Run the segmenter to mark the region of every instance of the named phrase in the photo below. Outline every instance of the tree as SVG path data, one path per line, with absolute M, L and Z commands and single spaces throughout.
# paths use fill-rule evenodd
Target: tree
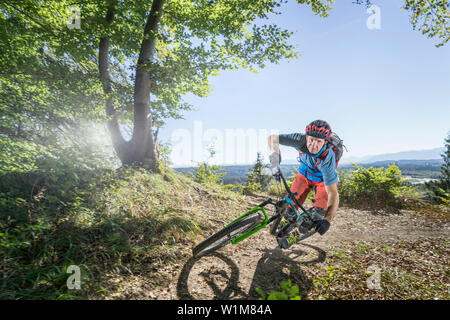
M 448 194 L 450 191 L 450 131 L 445 141 L 445 145 L 446 149 L 444 153 L 440 156 L 442 157 L 444 162 L 443 163 L 441 167 L 441 179 L 440 177 L 441 184 L 444 189 Z
M 263 161 L 262 156 L 260 152 L 257 153 L 257 158 L 254 166 L 253 167 L 247 175 L 246 182 L 246 187 L 253 186 L 255 190 L 256 189 L 261 190 L 265 190 L 268 186 L 269 185 L 271 180 L 271 176 L 267 175 L 264 174 L 264 168 L 268 168 L 270 166 L 266 164 L 263 164 Z
M 445 45 L 450 39 L 450 4 L 449 0 L 405 0 L 405 4 L 401 7 L 410 13 L 410 21 L 414 30 L 417 29 L 429 38 L 433 38 L 437 36 L 441 41 L 435 46 L 438 47 Z M 367 8 L 372 4 L 372 0 L 357 0 L 353 3 L 360 4 L 365 4 Z
M 31 115 L 48 122 L 49 115 L 55 128 L 61 125 L 74 125 L 81 117 L 107 122 L 115 152 L 124 165 L 138 164 L 157 171 L 158 158 L 157 145 L 157 130 L 168 117 L 180 118 L 183 111 L 192 108 L 182 98 L 188 93 L 206 97 L 210 90 L 208 79 L 222 70 L 244 67 L 253 70 L 265 67 L 267 63 L 276 63 L 282 59 L 295 57 L 294 47 L 286 42 L 292 33 L 275 25 L 263 24 L 265 20 L 283 4 L 285 0 L 180 0 L 122 1 L 117 0 L 76 2 L 72 1 L 5 0 L 0 3 L 0 62 L 1 76 L 0 103 L 9 116 L 5 131 L 12 129 L 19 131 L 16 126 Z M 300 4 L 308 4 L 315 14 L 326 17 L 333 0 L 296 0 Z M 69 9 L 74 3 L 81 14 L 80 28 L 68 28 L 66 23 L 74 15 Z M 129 140 L 121 131 L 121 122 L 131 128 Z M 30 132 L 37 129 L 30 125 Z
M 214 157 L 216 152 L 214 149 L 214 145 L 210 144 L 207 148 L 209 155 L 207 160 L 202 162 L 198 163 L 198 167 L 191 175 L 194 181 L 198 183 L 209 184 L 217 184 L 221 182 L 226 174 L 226 172 L 219 172 L 223 170 L 223 167 L 217 165 L 213 165 L 208 162 Z
M 421 0 L 405 0 L 404 9 L 409 11 L 410 15 L 410 21 L 414 29 L 422 30 L 420 31 L 429 38 L 433 38 L 437 36 L 440 41 L 436 46 L 437 47 L 445 45 L 450 39 L 450 2 L 447 0 L 431 0 L 427 1 Z
M 441 172 L 440 177 L 438 180 L 425 183 L 426 188 L 429 190 L 431 200 L 436 203 L 439 204 L 449 205 L 450 185 L 450 131 L 445 141 L 446 151 L 441 155 L 443 159 L 443 163 L 441 167 Z

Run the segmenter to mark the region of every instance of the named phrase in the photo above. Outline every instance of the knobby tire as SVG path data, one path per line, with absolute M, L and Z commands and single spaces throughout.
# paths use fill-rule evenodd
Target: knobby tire
M 233 239 L 242 234 L 252 229 L 257 226 L 264 219 L 262 215 L 258 213 L 253 213 L 248 216 L 229 225 L 224 228 L 211 236 L 193 248 L 193 257 L 200 257 L 215 251 L 224 246 L 230 243 Z

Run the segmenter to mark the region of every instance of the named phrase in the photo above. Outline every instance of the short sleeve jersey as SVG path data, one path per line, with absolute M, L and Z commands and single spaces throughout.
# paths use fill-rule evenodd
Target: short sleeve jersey
M 294 147 L 298 151 L 302 153 L 300 157 L 300 162 L 308 167 L 308 171 L 313 172 L 318 172 L 314 170 L 317 160 L 308 150 L 306 144 L 306 135 L 299 133 L 295 133 L 291 134 L 279 134 L 279 144 Z M 322 174 L 324 184 L 327 186 L 339 182 L 338 176 L 336 170 L 336 161 L 335 154 L 331 148 L 327 155 L 317 166 L 318 171 Z

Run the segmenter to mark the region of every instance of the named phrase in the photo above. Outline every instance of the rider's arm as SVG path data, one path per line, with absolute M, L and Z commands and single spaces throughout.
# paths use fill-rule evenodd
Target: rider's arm
M 274 134 L 269 136 L 268 141 L 270 147 L 272 152 L 275 152 L 280 153 L 279 150 L 279 145 L 291 146 L 299 150 L 304 150 L 306 146 L 306 138 L 304 134 L 298 133 L 293 133 L 291 134 L 282 134 L 278 135 Z
M 332 221 L 337 211 L 339 204 L 339 196 L 337 187 L 337 183 L 336 183 L 326 186 L 325 186 L 325 187 L 328 197 L 327 211 L 325 217 L 325 219 L 329 221 L 330 222 Z
M 279 135 L 273 134 L 275 135 L 270 135 L 268 138 L 268 143 L 271 151 L 280 154 L 279 143 Z
M 335 215 L 339 205 L 339 198 L 337 185 L 339 180 L 336 170 L 335 154 L 331 149 L 327 156 L 318 166 L 323 175 L 324 183 L 326 191 L 328 196 L 327 211 L 325 217 L 325 219 L 331 222 Z

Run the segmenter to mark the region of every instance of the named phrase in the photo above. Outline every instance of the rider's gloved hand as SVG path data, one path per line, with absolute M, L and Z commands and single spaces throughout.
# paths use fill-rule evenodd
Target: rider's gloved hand
M 328 220 L 324 219 L 316 221 L 314 225 L 313 226 L 317 232 L 321 235 L 325 234 L 329 228 L 330 227 L 330 223 Z
M 281 154 L 277 153 L 278 152 L 273 152 L 269 157 L 270 165 L 271 163 L 271 168 L 276 168 L 280 166 L 281 160 Z

